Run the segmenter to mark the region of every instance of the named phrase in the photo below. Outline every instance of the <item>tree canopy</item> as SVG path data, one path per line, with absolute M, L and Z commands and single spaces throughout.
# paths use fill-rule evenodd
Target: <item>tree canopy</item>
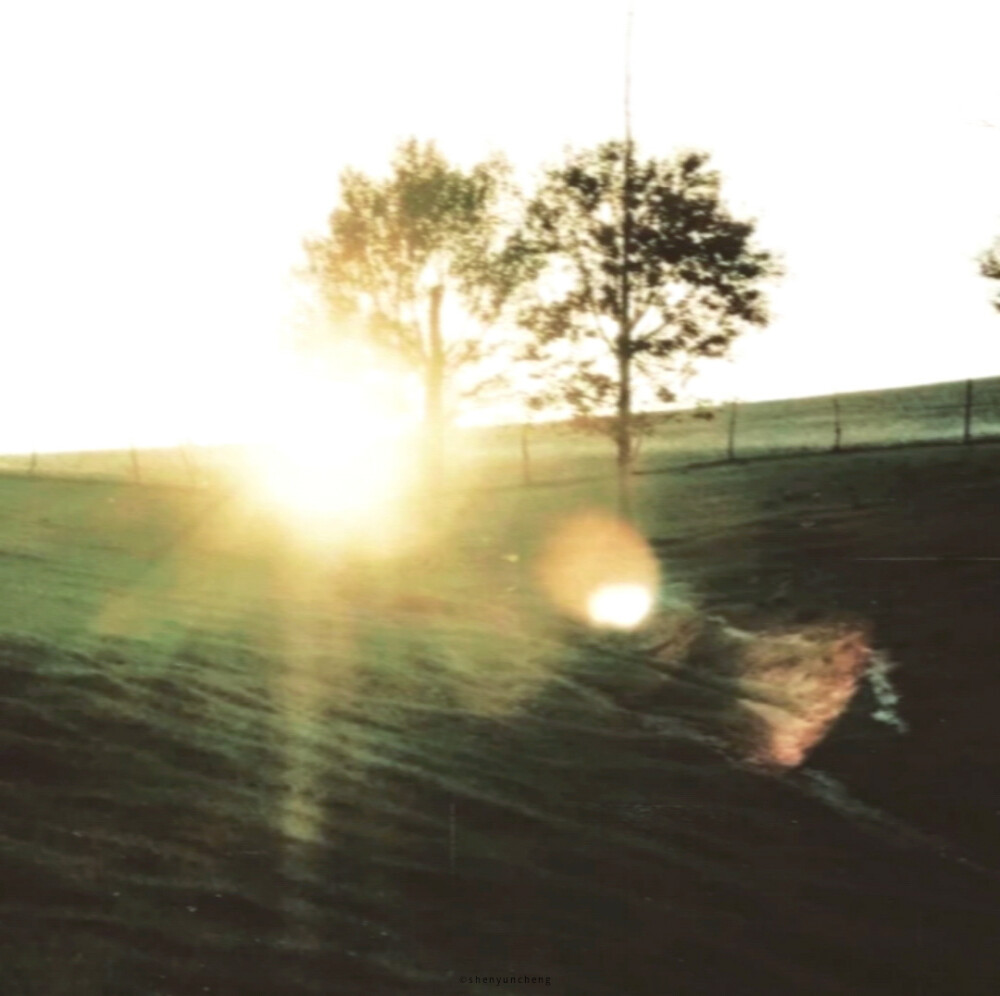
M 433 143 L 411 139 L 399 145 L 386 178 L 374 178 L 349 168 L 340 177 L 340 202 L 330 216 L 326 235 L 305 242 L 309 274 L 316 283 L 337 335 L 355 334 L 419 372 L 424 394 L 424 419 L 433 473 L 439 473 L 450 389 L 458 372 L 477 366 L 489 352 L 488 324 L 495 319 L 516 278 L 518 254 L 503 238 L 507 199 L 514 195 L 506 162 L 498 156 L 464 170 L 449 163 Z M 456 298 L 462 317 L 450 330 L 443 327 L 446 299 Z
M 703 152 L 685 152 L 667 159 L 636 159 L 630 143 L 614 141 L 568 155 L 563 163 L 548 170 L 527 211 L 522 239 L 541 262 L 531 298 L 520 310 L 520 322 L 534 336 L 529 354 L 534 361 L 554 364 L 564 401 L 580 415 L 603 425 L 615 440 L 620 468 L 627 474 L 642 424 L 634 412 L 636 393 L 645 391 L 650 403 L 671 401 L 696 358 L 722 356 L 745 328 L 765 325 L 768 317 L 762 283 L 780 272 L 774 257 L 754 244 L 754 222 L 735 218 L 721 201 L 721 180 Z
M 513 299 L 518 325 L 529 336 L 524 355 L 537 371 L 527 408 L 565 406 L 614 437 L 621 474 L 628 474 L 647 417 L 636 408 L 671 401 L 697 358 L 723 356 L 740 332 L 768 321 L 763 282 L 779 273 L 774 257 L 754 244 L 754 222 L 735 218 L 721 200 L 721 180 L 703 152 L 683 152 L 671 158 L 636 158 L 631 142 L 612 142 L 568 154 L 563 162 L 547 171 L 526 207 L 520 202 L 505 161 L 496 156 L 466 170 L 450 164 L 433 143 L 410 140 L 399 145 L 387 175 L 380 179 L 348 168 L 340 178 L 340 198 L 323 236 L 305 242 L 308 266 L 337 335 L 353 335 L 404 362 L 422 377 L 430 472 L 440 474 L 449 395 L 454 397 L 461 374 L 478 371 L 495 344 L 513 341 L 510 328 L 496 336 L 502 311 Z

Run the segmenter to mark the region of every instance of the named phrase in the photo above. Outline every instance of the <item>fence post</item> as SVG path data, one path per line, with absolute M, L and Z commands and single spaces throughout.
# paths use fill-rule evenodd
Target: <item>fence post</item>
M 727 455 L 727 459 L 732 462 L 735 458 L 735 447 L 736 431 L 738 408 L 738 402 L 734 400 L 730 404 L 730 416 L 728 432 Z
M 968 444 L 971 440 L 972 414 L 974 383 L 972 379 L 966 380 L 965 393 L 964 416 L 963 439 L 963 444 Z
M 37 459 L 38 455 L 36 450 L 31 453 L 29 464 L 28 473 L 32 477 L 35 473 L 37 465 Z
M 834 421 L 834 435 L 833 452 L 840 452 L 841 448 L 842 435 L 841 416 L 839 400 L 839 395 L 834 394 L 832 399 L 833 403 Z

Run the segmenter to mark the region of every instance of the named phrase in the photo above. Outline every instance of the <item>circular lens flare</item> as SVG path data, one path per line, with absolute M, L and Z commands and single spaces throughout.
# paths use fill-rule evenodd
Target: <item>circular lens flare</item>
M 626 583 L 604 585 L 596 589 L 588 598 L 587 607 L 589 619 L 595 626 L 627 630 L 638 626 L 649 614 L 653 605 L 653 599 L 651 591 L 643 585 Z
M 660 582 L 659 563 L 648 542 L 633 526 L 602 511 L 576 513 L 560 523 L 545 542 L 537 563 L 538 579 L 545 594 L 561 612 L 589 625 L 630 630 L 642 623 L 654 607 Z

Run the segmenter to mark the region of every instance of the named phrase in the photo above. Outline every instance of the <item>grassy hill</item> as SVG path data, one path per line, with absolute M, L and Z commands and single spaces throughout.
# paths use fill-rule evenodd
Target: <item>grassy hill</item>
M 1000 786 L 994 627 L 1000 548 L 996 448 L 926 448 L 708 467 L 636 478 L 636 510 L 665 578 L 655 624 L 634 634 L 605 634 L 561 618 L 537 585 L 537 562 L 549 536 L 574 511 L 611 506 L 611 481 L 586 479 L 587 457 L 564 451 L 560 486 L 454 492 L 432 528 L 404 552 L 316 548 L 293 527 L 227 492 L 9 478 L 0 482 L 0 901 L 4 991 L 18 994 L 487 993 L 499 986 L 462 977 L 531 974 L 549 991 L 568 994 L 767 993 L 994 993 Z M 898 669 L 893 683 L 908 733 L 878 720 L 876 691 L 868 686 L 803 769 L 778 776 L 746 768 L 702 733 L 729 729 L 742 693 L 712 647 L 656 657 L 662 623 L 676 613 L 701 621 L 714 613 L 747 630 L 805 634 L 826 625 L 860 626 Z
M 894 389 L 849 393 L 838 396 L 841 429 L 840 444 L 846 449 L 961 440 L 963 434 L 966 381 Z M 830 451 L 835 441 L 834 399 L 829 396 L 740 404 L 736 413 L 735 455 L 742 459 L 776 454 Z M 650 438 L 642 444 L 638 470 L 648 470 L 726 458 L 729 446 L 731 407 L 708 407 L 665 415 Z M 609 440 L 572 434 L 556 423 L 534 427 L 529 438 L 533 477 L 538 480 L 561 479 L 575 473 L 610 473 L 611 449 Z M 472 431 L 463 458 L 478 466 L 480 478 L 496 482 L 522 480 L 522 431 L 519 426 Z M 1000 377 L 974 381 L 972 437 L 987 438 L 1000 434 Z

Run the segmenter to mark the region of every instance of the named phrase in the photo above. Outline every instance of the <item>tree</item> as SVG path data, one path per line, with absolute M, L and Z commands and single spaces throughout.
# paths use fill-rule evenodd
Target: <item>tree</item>
M 983 254 L 980 260 L 980 274 L 990 280 L 1000 281 L 1000 239 L 997 239 L 992 248 Z M 994 307 L 1000 312 L 1000 288 L 993 300 Z
M 766 325 L 767 313 L 761 282 L 780 273 L 773 256 L 753 245 L 754 223 L 735 219 L 720 200 L 720 179 L 703 152 L 684 152 L 671 159 L 636 159 L 631 141 L 611 141 L 588 150 L 569 153 L 564 163 L 548 171 L 528 208 L 522 239 L 542 262 L 531 300 L 520 309 L 520 322 L 532 335 L 531 360 L 563 366 L 559 380 L 562 398 L 583 426 L 609 433 L 615 443 L 622 511 L 628 516 L 628 483 L 639 439 L 651 423 L 636 405 L 671 402 L 696 358 L 722 356 L 745 327 Z
M 399 360 L 418 373 L 422 382 L 427 475 L 433 483 L 441 481 L 449 394 L 458 373 L 479 365 L 491 348 L 483 325 L 496 318 L 525 258 L 514 239 L 504 239 L 506 201 L 515 194 L 506 163 L 497 156 L 464 171 L 450 164 L 433 144 L 410 139 L 398 147 L 387 178 L 376 179 L 349 168 L 340 176 L 340 203 L 330 216 L 326 235 L 305 242 L 309 275 L 318 286 L 336 335 L 353 328 L 367 343 Z M 453 298 L 461 308 L 461 327 L 446 334 L 443 324 L 447 301 Z M 483 388 L 483 381 L 465 386 L 467 395 Z

